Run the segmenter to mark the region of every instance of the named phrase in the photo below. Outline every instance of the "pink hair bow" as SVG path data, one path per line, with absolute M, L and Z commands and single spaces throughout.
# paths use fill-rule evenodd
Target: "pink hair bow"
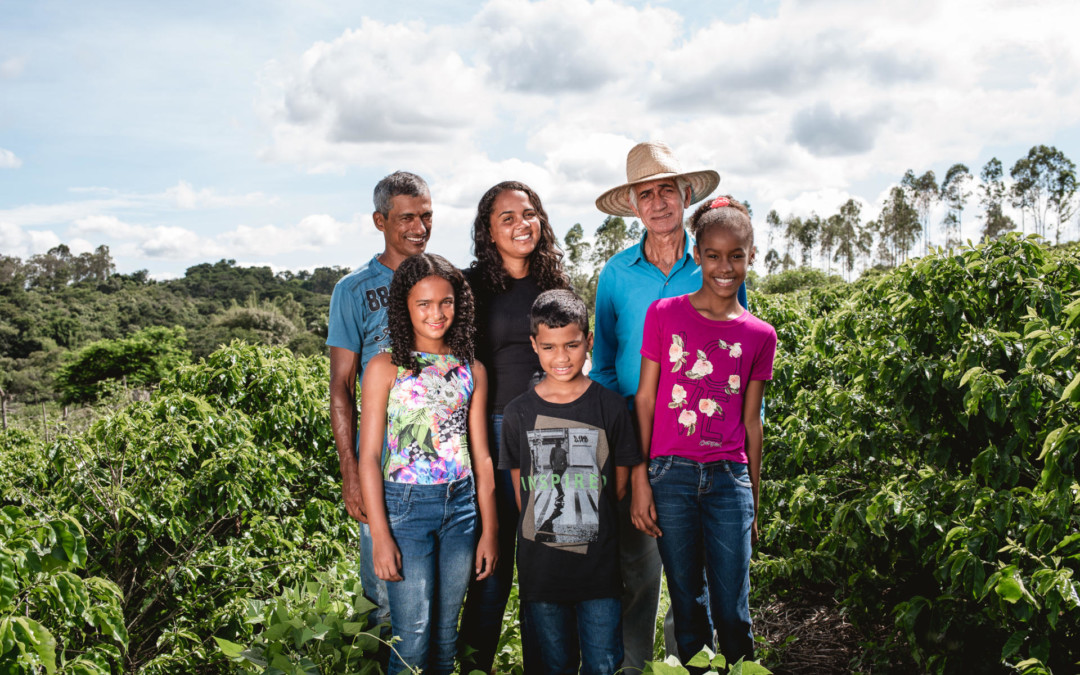
M 710 209 L 713 209 L 723 207 L 730 206 L 731 202 L 727 197 L 719 197 L 710 203 Z

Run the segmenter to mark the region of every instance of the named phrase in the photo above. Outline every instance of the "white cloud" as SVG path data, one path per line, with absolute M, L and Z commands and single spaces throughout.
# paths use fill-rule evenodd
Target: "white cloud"
M 60 239 L 52 230 L 27 230 L 13 223 L 0 220 L 0 250 L 3 254 L 18 257 L 25 260 L 33 255 L 45 252 L 61 243 Z
M 19 77 L 22 73 L 25 67 L 26 61 L 25 57 L 12 57 L 0 62 L 0 79 L 13 79 Z
M 19 168 L 22 164 L 22 160 L 9 150 L 0 147 L 0 169 L 7 168 Z
M 244 195 L 219 195 L 209 187 L 196 190 L 188 181 L 180 180 L 177 185 L 166 189 L 165 196 L 177 206 L 184 209 L 214 208 L 255 204 L 267 201 L 265 196 L 260 192 L 251 193 Z
M 241 250 L 246 255 L 276 255 L 298 250 L 317 250 L 342 244 L 346 234 L 357 231 L 359 227 L 354 223 L 344 223 L 337 221 L 328 215 L 319 214 L 305 217 L 297 225 L 286 227 L 268 225 L 260 227 L 239 226 L 233 231 L 221 235 L 216 239 L 224 248 Z

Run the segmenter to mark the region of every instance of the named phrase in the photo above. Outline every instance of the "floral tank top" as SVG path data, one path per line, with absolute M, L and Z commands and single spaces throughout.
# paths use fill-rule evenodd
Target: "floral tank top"
M 455 356 L 415 352 L 421 368 L 419 376 L 401 367 L 390 390 L 387 407 L 387 430 L 383 469 L 384 479 L 394 482 L 418 484 L 437 484 L 451 482 L 470 475 L 471 467 L 467 438 L 469 404 L 474 387 L 473 374 L 468 364 L 462 364 Z

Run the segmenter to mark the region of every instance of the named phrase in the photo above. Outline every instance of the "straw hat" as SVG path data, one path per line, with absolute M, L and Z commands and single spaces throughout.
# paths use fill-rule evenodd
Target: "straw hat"
M 680 176 L 689 182 L 691 189 L 691 204 L 699 201 L 709 195 L 720 184 L 720 176 L 716 171 L 708 170 L 689 172 L 682 172 L 679 164 L 666 144 L 658 141 L 648 141 L 634 146 L 627 155 L 627 183 L 607 191 L 596 200 L 596 205 L 599 210 L 607 214 L 626 217 L 634 216 L 630 201 L 630 188 L 634 185 L 655 180 Z

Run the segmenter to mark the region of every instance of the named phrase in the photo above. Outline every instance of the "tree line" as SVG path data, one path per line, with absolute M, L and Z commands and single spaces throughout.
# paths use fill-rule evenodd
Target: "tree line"
M 1077 210 L 1076 164 L 1053 146 L 1037 145 L 1012 165 L 1007 183 L 1003 164 L 995 156 L 985 164 L 977 182 L 968 167 L 961 163 L 951 165 L 939 183 L 932 169 L 919 175 L 909 169 L 883 200 L 878 218 L 862 222 L 862 205 L 853 198 L 844 202 L 835 214 L 823 217 L 813 212 L 809 217 L 782 216 L 774 209 L 766 217 L 771 240 L 777 233 L 782 241 L 776 248 L 770 243 L 763 263 L 770 274 L 799 267 L 819 266 L 827 273 L 842 272 L 849 281 L 857 266 L 866 269 L 872 267 L 893 268 L 908 259 L 921 241 L 921 255 L 925 255 L 934 243 L 931 233 L 931 216 L 935 206 L 946 206 L 941 225 L 945 240 L 937 242 L 950 251 L 960 246 L 962 217 L 973 195 L 981 208 L 981 239 L 988 242 L 1017 229 L 1017 224 L 1006 211 L 1008 206 L 1020 212 L 1020 231 L 1049 238 L 1052 233 L 1055 244 L 1060 242 Z

